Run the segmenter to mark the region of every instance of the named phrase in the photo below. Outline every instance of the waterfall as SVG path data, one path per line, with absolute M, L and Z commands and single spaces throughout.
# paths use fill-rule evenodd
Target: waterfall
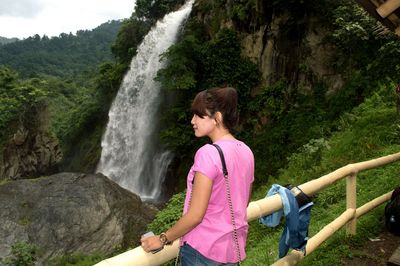
M 158 143 L 159 107 L 162 102 L 160 94 L 160 84 L 153 80 L 157 72 L 164 64 L 159 60 L 159 56 L 169 48 L 176 40 L 179 29 L 190 13 L 194 0 L 190 0 L 179 10 L 168 14 L 151 29 L 137 49 L 137 55 L 132 59 L 129 70 L 124 77 L 120 88 L 110 108 L 108 124 L 101 143 L 102 149 L 101 158 L 96 171 L 101 172 L 116 182 L 121 186 L 137 194 L 144 200 L 156 200 L 161 194 L 162 186 L 168 166 L 172 159 L 172 154 L 168 151 L 162 149 Z

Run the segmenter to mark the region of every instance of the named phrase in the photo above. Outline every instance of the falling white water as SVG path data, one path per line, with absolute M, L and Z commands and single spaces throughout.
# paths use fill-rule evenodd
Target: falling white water
M 162 184 L 164 180 L 168 166 L 172 158 L 171 152 L 161 150 L 157 138 L 157 129 L 159 122 L 158 111 L 161 103 L 160 86 L 154 79 L 158 70 L 163 67 L 163 63 L 159 61 L 159 56 L 164 52 L 175 42 L 180 27 L 191 11 L 193 0 L 189 0 L 180 10 L 168 14 L 152 28 L 138 48 L 136 57 L 132 59 L 130 69 L 123 79 L 121 86 L 109 112 L 109 122 L 101 143 L 102 147 L 101 157 L 97 170 L 110 178 L 123 187 L 139 195 L 144 200 L 155 200 L 160 196 Z

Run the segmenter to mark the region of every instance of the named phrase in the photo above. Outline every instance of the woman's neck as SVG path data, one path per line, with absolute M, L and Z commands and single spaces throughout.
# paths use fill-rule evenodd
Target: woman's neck
M 213 136 L 210 136 L 212 142 L 215 142 L 221 140 L 234 140 L 235 138 L 228 130 L 224 129 L 225 130 L 220 130 L 216 132 L 215 133 Z

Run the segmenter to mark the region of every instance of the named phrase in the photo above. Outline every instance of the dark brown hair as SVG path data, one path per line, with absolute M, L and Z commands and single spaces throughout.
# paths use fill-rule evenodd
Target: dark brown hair
M 221 112 L 222 116 L 222 120 L 223 126 L 227 128 L 230 131 L 232 131 L 236 125 L 238 121 L 237 98 L 237 94 L 236 90 L 232 87 L 216 87 L 211 89 L 202 91 L 197 94 L 193 101 L 191 110 L 195 114 L 202 118 L 205 116 L 215 117 L 214 116 L 216 112 Z

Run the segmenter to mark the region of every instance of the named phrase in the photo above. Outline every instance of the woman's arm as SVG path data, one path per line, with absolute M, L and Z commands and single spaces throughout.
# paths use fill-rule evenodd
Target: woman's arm
M 200 224 L 206 212 L 211 194 L 213 184 L 212 180 L 200 172 L 196 172 L 195 174 L 190 205 L 187 212 L 177 221 L 175 225 L 165 232 L 167 237 L 168 241 L 173 241 L 179 238 L 184 235 L 190 231 L 199 224 Z M 143 249 L 147 252 L 158 248 L 162 246 L 162 244 L 160 241 L 159 236 L 153 236 L 141 240 Z

